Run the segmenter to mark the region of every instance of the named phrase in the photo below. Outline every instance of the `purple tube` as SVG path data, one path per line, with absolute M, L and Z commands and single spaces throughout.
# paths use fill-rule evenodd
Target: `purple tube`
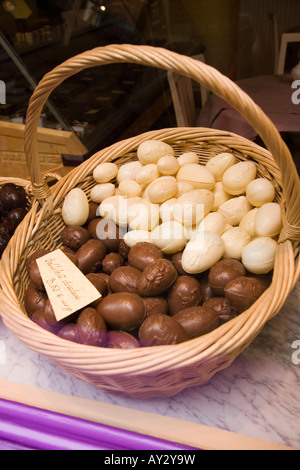
M 7 444 L 7 449 L 54 450 L 176 450 L 198 450 L 175 443 L 170 442 L 112 427 L 32 407 L 6 400 L 0 399 L 0 449 Z

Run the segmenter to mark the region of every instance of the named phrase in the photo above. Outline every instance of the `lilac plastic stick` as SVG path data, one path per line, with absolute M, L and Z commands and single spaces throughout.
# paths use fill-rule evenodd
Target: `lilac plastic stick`
M 0 439 L 34 450 L 193 450 L 185 446 L 116 428 L 83 420 L 9 401 L 0 399 Z

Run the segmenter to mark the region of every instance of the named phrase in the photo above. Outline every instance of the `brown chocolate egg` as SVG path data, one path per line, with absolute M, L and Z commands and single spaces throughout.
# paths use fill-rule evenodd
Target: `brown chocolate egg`
M 79 248 L 85 244 L 91 237 L 88 231 L 88 230 L 83 227 L 72 226 L 68 226 L 62 231 L 61 236 L 62 243 L 66 246 L 70 248 L 75 251 L 79 250 Z
M 27 199 L 26 192 L 24 188 L 16 185 L 13 183 L 5 183 L 0 190 L 0 197 L 3 210 L 9 212 L 16 208 L 22 208 L 26 207 L 27 203 Z
M 181 310 L 185 309 L 190 307 L 199 305 L 202 300 L 202 292 L 201 285 L 197 279 L 191 276 L 185 276 L 183 275 L 178 277 L 168 294 L 168 301 L 169 311 L 170 315 L 174 315 Z
M 124 260 L 122 256 L 118 253 L 114 252 L 110 252 L 112 253 L 107 254 L 105 258 L 103 259 L 102 266 L 103 271 L 107 274 L 110 275 L 118 268 L 124 265 Z
M 60 248 L 60 249 L 64 254 L 69 255 L 67 254 L 75 255 L 75 251 L 68 247 L 64 245 L 63 244 Z
M 218 315 L 220 319 L 221 324 L 223 324 L 229 321 L 237 316 L 237 312 L 232 306 L 229 301 L 229 300 L 224 297 L 217 297 L 209 299 L 207 302 L 205 302 L 203 306 L 214 310 Z
M 142 299 L 136 294 L 128 292 L 121 292 L 117 293 L 114 293 L 104 298 L 97 306 L 97 310 L 101 315 L 110 329 L 129 332 L 140 326 L 145 317 L 145 307 Z
M 30 280 L 32 284 L 34 284 L 37 289 L 41 290 L 45 290 L 44 285 L 40 272 L 39 268 L 37 264 L 38 263 L 34 263 L 31 268 L 29 272 Z
M 26 208 L 18 207 L 9 212 L 7 219 L 16 227 L 20 224 L 27 214 L 27 212 Z
M 58 332 L 58 336 L 63 339 L 77 343 L 79 343 L 78 332 L 77 326 L 75 323 L 71 323 L 66 325 Z
M 153 314 L 157 314 L 158 313 L 167 315 L 168 313 L 168 304 L 167 300 L 163 297 L 142 297 L 145 307 L 146 311 L 146 315 L 147 317 Z
M 139 330 L 139 340 L 142 346 L 146 347 L 149 346 L 172 345 L 178 344 L 186 341 L 190 338 L 187 333 L 184 329 L 174 318 L 167 315 L 159 314 L 153 314 L 145 319 L 141 326 Z
M 31 255 L 28 259 L 26 264 L 28 272 L 30 277 L 31 283 L 35 285 L 36 288 L 43 291 L 44 290 L 44 285 L 40 272 L 38 265 L 36 261 L 40 258 L 50 253 L 50 250 L 44 249 L 39 249 Z
M 173 317 L 184 329 L 187 333 L 190 339 L 195 338 L 203 335 L 208 333 L 212 331 L 219 326 L 219 317 L 217 313 L 213 310 L 209 308 L 202 306 L 195 306 L 182 310 L 174 315 Z
M 246 272 L 244 267 L 242 263 L 235 259 L 230 259 L 226 258 L 221 260 L 217 263 L 210 269 L 208 277 L 208 281 L 210 286 L 213 290 L 216 295 L 224 296 L 224 290 L 227 284 L 232 280 L 236 278 L 241 276 L 245 276 Z
M 77 321 L 77 328 L 79 343 L 92 346 L 104 347 L 106 345 L 107 337 L 107 327 L 105 321 L 99 312 L 95 309 L 87 307 L 80 314 Z
M 25 308 L 29 316 L 30 316 L 37 310 L 44 309 L 47 301 L 47 296 L 44 292 L 40 291 L 32 284 L 30 284 L 26 290 L 24 297 L 24 302 Z
M 101 295 L 103 297 L 107 295 L 108 291 L 108 285 L 107 281 L 102 274 L 103 273 L 90 273 L 86 275 L 87 279 L 94 285 Z
M 108 334 L 108 338 L 106 346 L 107 348 L 120 349 L 132 349 L 139 348 L 140 346 L 139 342 L 134 336 L 127 332 L 119 331 L 109 331 Z
M 178 275 L 176 269 L 170 261 L 166 259 L 158 259 L 147 266 L 144 270 L 139 280 L 138 287 L 138 291 L 140 296 L 147 297 L 153 297 L 160 296 L 166 292 L 174 283 L 176 280 Z
M 89 222 L 88 227 L 89 232 L 93 239 L 97 239 L 102 241 L 106 247 L 108 252 L 118 252 L 120 244 L 121 239 L 123 239 L 124 235 L 122 229 L 115 224 L 112 220 L 100 218 L 96 218 Z
M 114 270 L 110 277 L 109 285 L 112 292 L 116 293 L 119 292 L 129 292 L 133 293 L 138 294 L 138 286 L 139 280 L 142 274 L 139 270 L 130 266 L 123 266 Z
M 105 245 L 99 240 L 90 239 L 76 252 L 76 256 L 78 261 L 78 268 L 85 274 L 91 273 L 95 272 L 101 268 L 103 259 L 106 255 L 107 251 Z
M 242 312 L 246 310 L 251 307 L 256 300 L 263 294 L 267 287 L 267 285 L 258 279 L 254 277 L 249 277 L 241 276 L 231 281 L 226 285 L 225 290 L 225 296 L 231 304 L 237 311 Z
M 129 252 L 128 257 L 128 261 L 130 265 L 142 271 L 150 264 L 158 259 L 162 259 L 164 256 L 160 249 L 151 243 L 143 242 L 139 242 L 132 247 Z
M 93 273 L 95 274 L 99 277 L 101 277 L 105 282 L 107 286 L 107 290 L 109 290 L 109 284 L 110 276 L 105 273 L 99 272 L 97 273 Z

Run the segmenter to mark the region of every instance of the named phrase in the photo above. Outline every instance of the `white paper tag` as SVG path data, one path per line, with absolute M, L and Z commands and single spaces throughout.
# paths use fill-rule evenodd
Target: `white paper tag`
M 101 298 L 101 294 L 79 269 L 75 265 L 60 249 L 59 249 L 38 259 L 37 262 L 40 272 L 47 294 L 52 306 L 57 322 L 80 310 L 97 300 Z

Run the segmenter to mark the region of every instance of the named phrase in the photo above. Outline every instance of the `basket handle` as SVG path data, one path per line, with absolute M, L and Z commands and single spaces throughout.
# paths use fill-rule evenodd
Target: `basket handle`
M 165 49 L 148 46 L 124 45 L 110 45 L 94 49 L 78 55 L 66 61 L 54 69 L 43 78 L 35 90 L 30 101 L 27 113 L 25 131 L 25 152 L 35 194 L 40 203 L 51 196 L 50 191 L 41 173 L 37 149 L 37 131 L 39 119 L 44 106 L 51 92 L 65 80 L 87 68 L 116 63 L 132 63 L 160 68 L 169 71 L 188 77 L 200 83 L 229 104 L 243 116 L 255 130 L 273 156 L 282 174 L 283 192 L 286 204 L 286 218 L 283 238 L 300 241 L 300 214 L 299 210 L 300 190 L 300 180 L 291 154 L 274 124 L 246 93 L 237 86 L 234 82 L 212 67 L 194 59 Z

